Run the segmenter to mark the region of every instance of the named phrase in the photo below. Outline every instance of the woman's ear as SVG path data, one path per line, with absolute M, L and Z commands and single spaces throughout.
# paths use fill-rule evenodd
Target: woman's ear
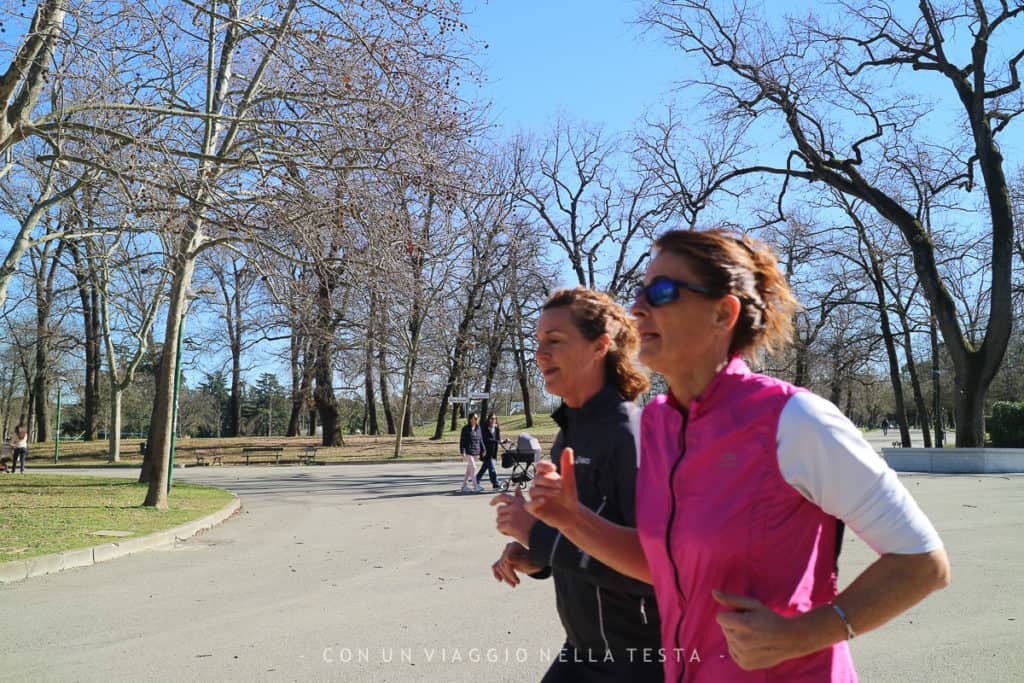
M 715 325 L 723 331 L 731 331 L 735 326 L 741 311 L 741 303 L 735 295 L 729 294 L 722 297 L 718 302 L 715 308 Z

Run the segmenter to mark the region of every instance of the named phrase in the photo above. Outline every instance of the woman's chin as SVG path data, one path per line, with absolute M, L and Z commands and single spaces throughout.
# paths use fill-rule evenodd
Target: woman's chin
M 637 360 L 649 369 L 655 372 L 663 373 L 659 350 L 659 346 L 656 342 L 652 341 L 641 346 L 637 355 Z

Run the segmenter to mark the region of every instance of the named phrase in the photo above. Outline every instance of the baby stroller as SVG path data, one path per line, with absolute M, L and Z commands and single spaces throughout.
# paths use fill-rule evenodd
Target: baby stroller
M 536 473 L 534 464 L 541 456 L 541 448 L 538 440 L 527 433 L 520 433 L 516 441 L 515 448 L 511 448 L 503 444 L 504 451 L 501 457 L 501 466 L 512 471 L 501 483 L 501 490 L 508 491 L 514 488 L 525 489 Z

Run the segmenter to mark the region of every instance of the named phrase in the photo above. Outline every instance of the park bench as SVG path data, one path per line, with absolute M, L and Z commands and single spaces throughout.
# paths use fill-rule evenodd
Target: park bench
M 307 465 L 314 464 L 318 448 L 314 446 L 306 446 L 303 450 L 298 456 L 301 463 Z
M 213 465 L 223 465 L 223 455 L 219 452 L 208 450 L 197 450 L 194 452 L 196 459 L 196 466 Z
M 246 465 L 250 465 L 250 459 L 273 456 L 275 464 L 279 464 L 283 447 L 247 447 L 243 449 L 242 453 L 245 458 Z

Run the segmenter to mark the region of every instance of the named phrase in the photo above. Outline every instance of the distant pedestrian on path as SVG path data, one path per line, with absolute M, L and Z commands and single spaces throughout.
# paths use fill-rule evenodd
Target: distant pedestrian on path
M 493 490 L 499 490 L 498 482 L 494 463 L 497 456 L 498 446 L 501 442 L 501 433 L 497 418 L 494 413 L 489 413 L 487 423 L 483 426 L 482 431 L 484 450 L 482 457 L 482 463 L 476 475 L 475 481 L 476 491 L 481 490 L 481 480 L 486 470 L 489 475 Z
M 883 420 L 881 424 L 881 427 L 883 432 L 883 436 L 887 436 L 888 430 L 890 426 L 889 422 L 887 418 L 883 418 Z
M 460 436 L 460 453 L 464 458 L 466 467 L 463 480 L 462 492 L 472 492 L 482 490 L 475 477 L 476 467 L 476 460 L 484 454 L 484 445 L 482 431 L 479 425 L 479 419 L 477 413 L 470 413 L 466 424 L 462 429 Z
M 27 430 L 24 424 L 18 424 L 15 430 L 14 436 L 10 439 L 9 443 L 13 450 L 11 466 L 9 472 L 13 473 L 17 467 L 20 459 L 20 472 L 24 474 L 25 461 L 27 454 Z

